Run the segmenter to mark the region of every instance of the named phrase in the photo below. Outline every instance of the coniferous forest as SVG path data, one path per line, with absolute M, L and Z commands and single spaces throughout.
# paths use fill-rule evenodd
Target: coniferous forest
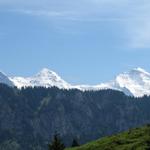
M 51 88 L 44 88 L 40 87 L 30 88 L 21 88 L 23 89 L 12 88 L 2 84 L 0 84 L 0 150 L 47 150 L 51 145 L 50 144 L 54 139 L 54 135 L 58 133 L 61 140 L 59 145 L 64 144 L 65 147 L 72 146 L 74 139 L 77 139 L 76 144 L 82 144 L 105 136 L 112 135 L 119 132 L 124 131 L 130 128 L 150 123 L 150 97 L 145 96 L 141 98 L 128 97 L 121 92 L 110 90 L 92 91 L 88 91 L 84 92 L 77 90 L 61 90 L 55 87 Z M 54 140 L 57 140 L 56 136 Z

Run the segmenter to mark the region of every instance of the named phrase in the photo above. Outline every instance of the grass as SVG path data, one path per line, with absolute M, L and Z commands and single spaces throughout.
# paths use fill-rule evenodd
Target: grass
M 140 128 L 130 129 L 130 130 L 110 137 L 105 137 L 96 141 L 91 142 L 79 147 L 73 148 L 69 148 L 65 150 L 150 150 L 150 125 L 146 125 L 146 126 Z

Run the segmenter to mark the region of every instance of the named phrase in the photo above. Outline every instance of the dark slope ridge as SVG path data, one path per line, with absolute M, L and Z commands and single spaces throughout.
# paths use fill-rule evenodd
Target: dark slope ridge
M 28 88 L 19 90 L 16 88 L 11 88 L 4 85 L 0 84 L 0 146 L 9 145 L 6 143 L 11 143 L 11 145 L 15 145 L 15 149 L 13 146 L 13 150 L 34 150 L 32 149 L 41 150 L 45 150 L 47 147 L 47 142 L 50 142 L 56 130 L 59 133 L 66 145 L 70 145 L 73 138 L 77 138 L 81 144 L 106 136 L 126 130 L 132 127 L 136 127 L 140 125 L 146 124 L 150 122 L 150 97 L 137 98 L 129 97 L 120 92 L 111 90 L 93 91 L 82 92 L 77 90 L 61 90 L 57 88 L 40 88 L 42 87 L 34 88 Z M 6 146 L 4 150 L 7 150 Z
M 128 130 L 128 131 L 115 135 L 109 137 L 105 137 L 96 141 L 91 142 L 84 145 L 80 147 L 74 148 L 70 148 L 65 150 L 150 150 L 150 125 L 146 125 L 146 126 L 138 128 Z

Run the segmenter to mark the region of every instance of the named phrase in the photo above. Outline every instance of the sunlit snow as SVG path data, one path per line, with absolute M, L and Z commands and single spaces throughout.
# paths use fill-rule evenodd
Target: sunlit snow
M 144 69 L 140 68 L 135 68 L 129 71 L 130 72 L 125 72 L 121 74 L 120 74 L 113 80 L 107 83 L 103 83 L 95 85 L 72 85 L 63 80 L 61 77 L 54 72 L 46 68 L 44 68 L 37 74 L 31 77 L 25 77 L 27 78 L 21 77 L 10 77 L 8 78 L 5 74 L 1 73 L 0 74 L 0 83 L 3 83 L 8 85 L 11 86 L 13 85 L 19 88 L 26 87 L 54 87 L 54 86 L 59 88 L 62 89 L 78 89 L 83 91 L 90 90 L 91 90 L 112 89 L 124 92 L 127 95 L 138 97 L 141 97 L 145 95 L 150 95 L 150 73 L 146 72 Z

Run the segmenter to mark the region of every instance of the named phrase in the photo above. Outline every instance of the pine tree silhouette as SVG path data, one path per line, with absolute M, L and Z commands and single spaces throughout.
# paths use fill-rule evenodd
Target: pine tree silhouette
M 72 146 L 72 147 L 76 147 L 80 145 L 79 144 L 77 140 L 75 139 L 73 139 Z
M 55 133 L 52 143 L 51 143 L 48 145 L 49 149 L 50 150 L 64 150 L 65 148 L 65 146 L 61 140 L 58 134 L 56 133 Z

